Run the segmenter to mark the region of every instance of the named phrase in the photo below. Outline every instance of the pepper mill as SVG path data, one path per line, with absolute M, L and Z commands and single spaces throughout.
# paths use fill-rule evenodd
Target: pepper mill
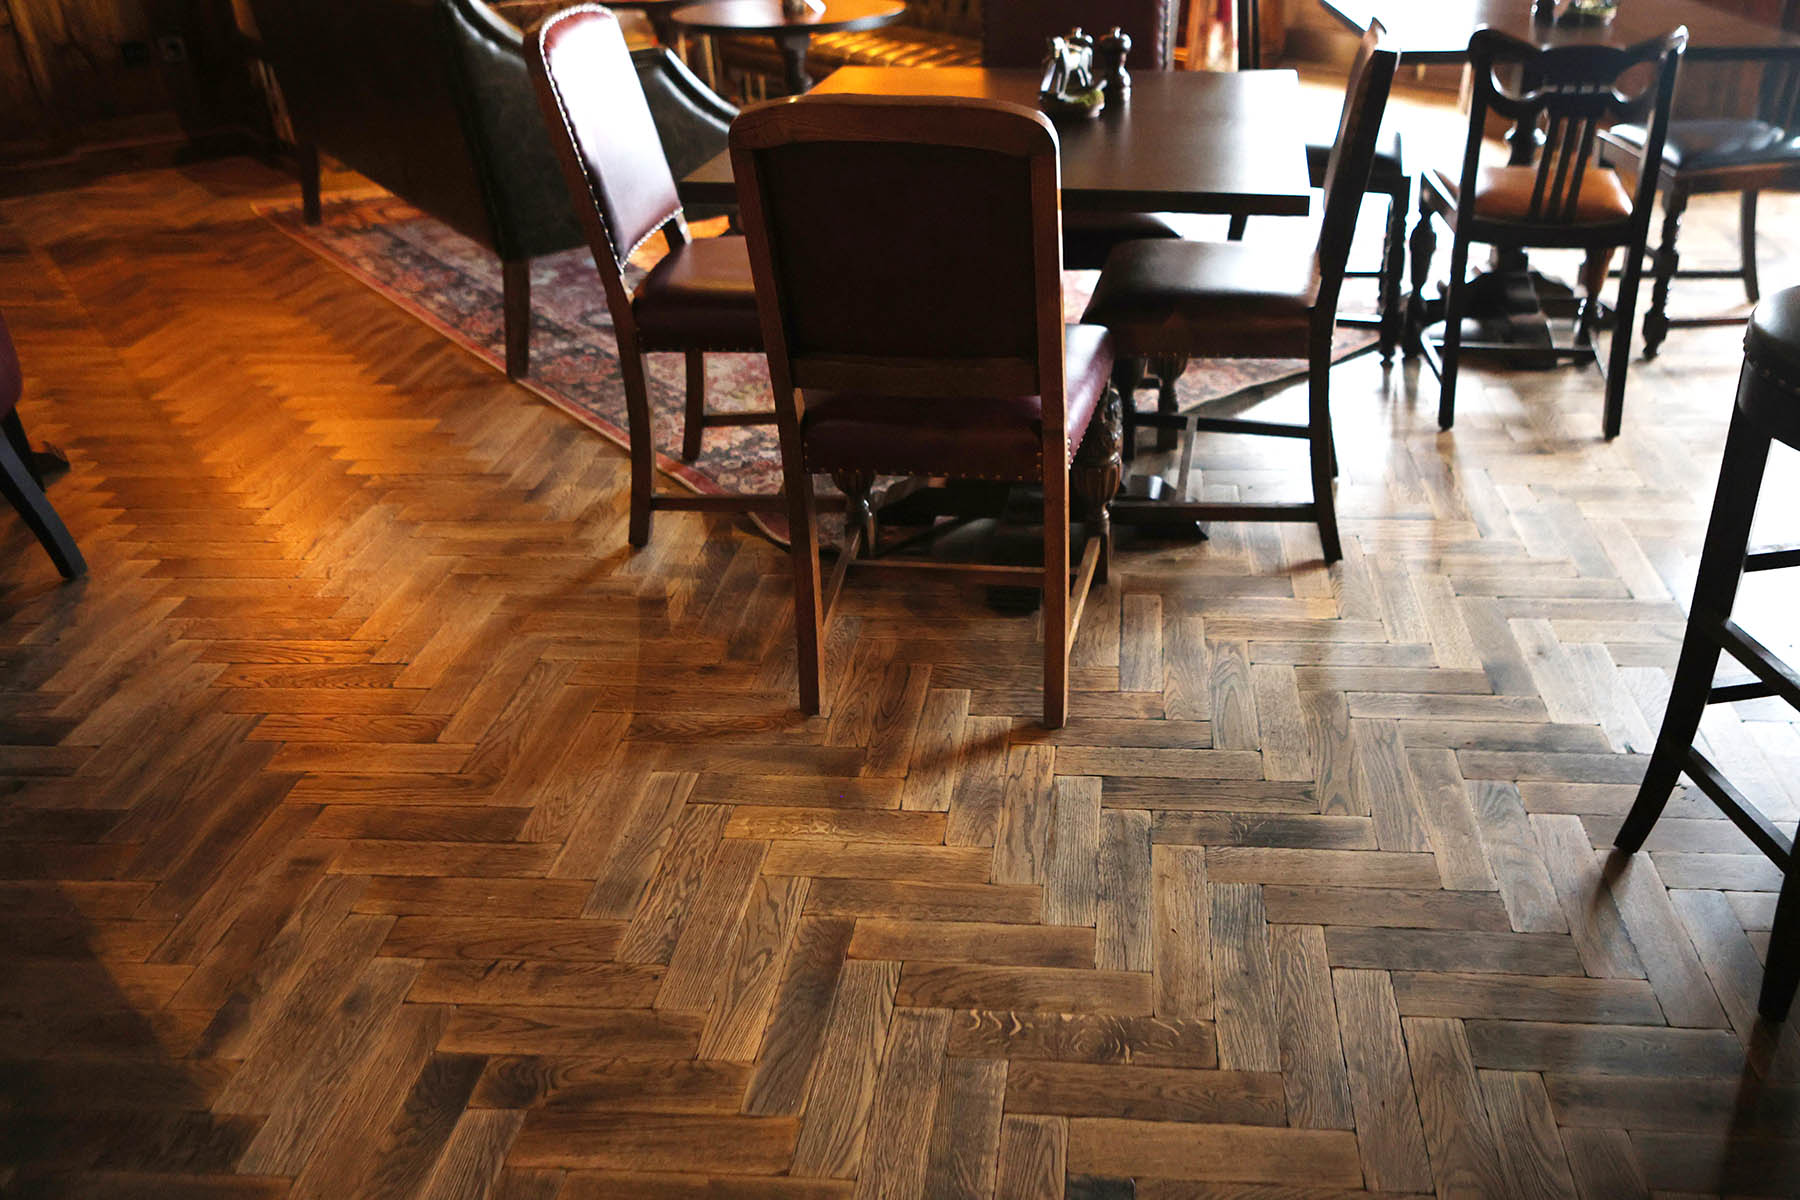
M 1095 55 L 1098 67 L 1098 84 L 1106 93 L 1109 103 L 1123 103 L 1128 97 L 1132 82 L 1125 64 L 1133 40 L 1116 25 L 1096 43 Z

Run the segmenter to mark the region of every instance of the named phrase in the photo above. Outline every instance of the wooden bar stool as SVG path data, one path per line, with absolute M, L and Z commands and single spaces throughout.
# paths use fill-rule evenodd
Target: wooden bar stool
M 1785 874 L 1774 920 L 1759 1009 L 1767 1020 L 1785 1019 L 1800 979 L 1800 871 L 1795 871 L 1793 842 L 1749 802 L 1692 743 L 1706 705 L 1775 696 L 1800 710 L 1800 675 L 1734 622 L 1731 615 L 1742 572 L 1800 566 L 1800 546 L 1748 552 L 1748 541 L 1769 449 L 1774 440 L 1800 450 L 1800 287 L 1773 295 L 1759 306 L 1749 324 L 1744 364 L 1684 640 L 1667 710 L 1645 779 L 1614 844 L 1629 854 L 1640 848 L 1662 811 L 1680 774 L 1685 773 Z M 1714 686 L 1713 677 L 1722 649 L 1756 676 L 1752 682 Z

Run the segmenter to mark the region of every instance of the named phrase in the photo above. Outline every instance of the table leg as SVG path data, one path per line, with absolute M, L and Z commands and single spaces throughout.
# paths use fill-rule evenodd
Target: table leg
M 811 89 L 812 82 L 806 71 L 806 58 L 810 40 L 810 33 L 803 29 L 792 31 L 786 31 L 773 35 L 782 56 L 785 84 L 790 95 L 801 95 Z

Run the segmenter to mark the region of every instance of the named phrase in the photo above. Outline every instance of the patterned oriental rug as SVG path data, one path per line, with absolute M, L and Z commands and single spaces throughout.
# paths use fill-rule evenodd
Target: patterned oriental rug
M 327 198 L 321 225 L 304 225 L 298 203 L 265 205 L 258 210 L 284 232 L 493 366 L 504 370 L 500 264 L 491 253 L 387 193 L 358 193 Z M 533 332 L 530 377 L 522 385 L 623 449 L 628 443 L 623 387 L 613 329 L 602 286 L 586 250 L 539 258 L 532 266 Z M 684 404 L 684 364 L 679 354 L 648 355 L 649 394 L 655 418 L 659 467 L 669 478 L 698 493 L 779 491 L 779 448 L 773 426 L 722 427 L 707 430 L 700 456 L 690 464 L 678 458 Z M 1179 383 L 1183 409 L 1304 374 L 1305 364 L 1296 360 L 1244 359 L 1195 362 Z M 769 408 L 767 367 L 761 356 L 708 354 L 708 408 L 746 411 Z M 1065 275 L 1066 307 L 1072 318 L 1082 311 L 1098 273 L 1084 272 Z M 633 257 L 627 277 L 633 285 L 664 251 L 659 237 Z M 1339 358 L 1372 345 L 1373 338 L 1362 330 L 1339 330 Z M 696 223 L 696 235 L 721 233 L 724 221 Z

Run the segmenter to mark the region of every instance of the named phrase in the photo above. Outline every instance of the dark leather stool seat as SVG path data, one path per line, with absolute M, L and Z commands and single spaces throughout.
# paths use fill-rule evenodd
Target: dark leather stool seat
M 1665 141 L 1664 162 L 1676 168 L 1701 168 L 1731 165 L 1749 158 L 1800 161 L 1800 131 L 1793 132 L 1755 118 L 1719 118 L 1672 121 Z M 1641 150 L 1646 131 L 1639 125 L 1617 125 L 1608 131 L 1611 140 Z
M 1763 815 L 1693 743 L 1704 710 L 1709 704 L 1776 696 L 1800 710 L 1800 675 L 1733 621 L 1732 610 L 1742 573 L 1800 566 L 1800 549 L 1749 551 L 1748 542 L 1768 455 L 1773 441 L 1800 450 L 1800 287 L 1765 299 L 1750 320 L 1743 368 L 1681 652 L 1662 728 L 1636 800 L 1615 841 L 1620 850 L 1635 854 L 1655 825 L 1680 775 L 1686 774 L 1784 874 L 1772 927 L 1759 1010 L 1769 1021 L 1785 1019 L 1800 981 L 1800 869 L 1796 869 L 1794 842 Z M 1714 685 L 1713 678 L 1722 650 L 1753 674 L 1751 682 Z

